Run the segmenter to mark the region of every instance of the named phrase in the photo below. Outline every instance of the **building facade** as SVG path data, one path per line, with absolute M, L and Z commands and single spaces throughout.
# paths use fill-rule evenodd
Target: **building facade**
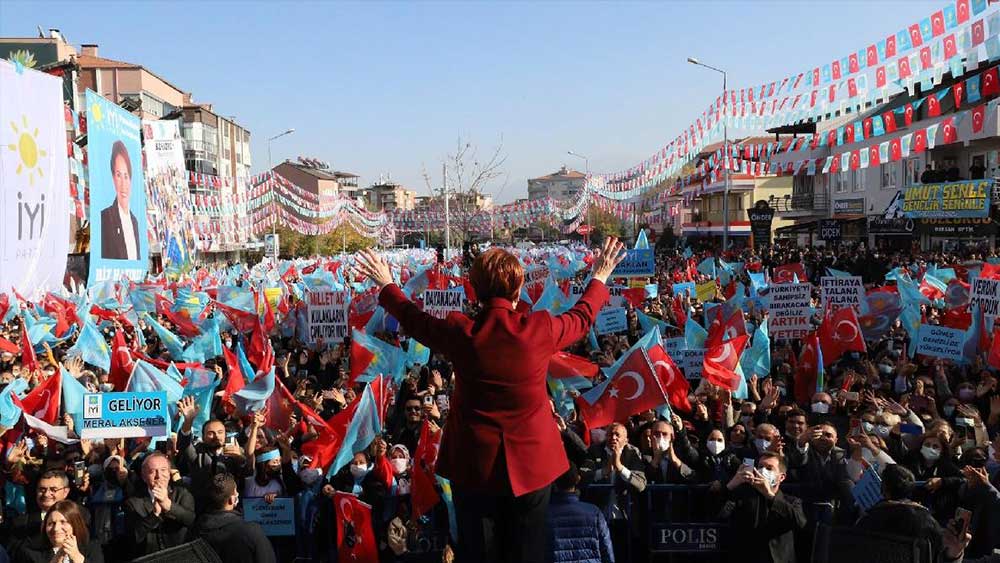
M 544 176 L 528 180 L 528 200 L 537 200 L 549 198 L 560 201 L 574 202 L 580 198 L 586 184 L 586 174 L 562 166 L 558 171 Z
M 313 159 L 299 157 L 298 161 L 287 160 L 272 168 L 275 172 L 299 187 L 317 195 L 321 199 L 333 199 L 339 196 L 345 196 L 363 205 L 364 201 L 363 193 L 358 187 L 358 176 L 348 172 L 332 170 L 326 163 Z
M 413 210 L 416 206 L 416 193 L 396 183 L 385 180 L 381 180 L 371 186 L 362 190 L 363 196 L 369 208 L 373 210 L 389 211 L 400 210 Z

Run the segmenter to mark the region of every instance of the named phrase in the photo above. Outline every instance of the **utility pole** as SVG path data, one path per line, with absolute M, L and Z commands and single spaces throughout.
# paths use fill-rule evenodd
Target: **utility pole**
M 443 185 L 442 190 L 444 199 L 445 219 L 445 231 L 444 235 L 445 241 L 445 259 L 447 260 L 448 252 L 450 248 L 450 215 L 449 198 L 447 182 L 447 164 L 442 162 L 442 179 Z

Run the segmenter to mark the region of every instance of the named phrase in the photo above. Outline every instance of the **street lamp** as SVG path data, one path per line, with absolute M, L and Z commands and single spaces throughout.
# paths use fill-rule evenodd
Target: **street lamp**
M 724 154 L 723 158 L 724 176 L 723 226 L 723 252 L 728 248 L 729 210 L 730 176 L 728 137 L 727 122 L 724 109 L 723 109 L 724 145 L 723 143 Z M 688 57 L 686 62 L 715 71 L 722 74 L 723 80 L 722 101 L 725 108 L 727 84 L 727 73 L 723 70 L 703 63 L 693 57 Z
M 575 152 L 570 149 L 567 154 L 583 159 L 585 162 L 585 166 L 587 177 L 587 181 L 589 182 L 590 171 L 589 162 L 589 158 L 586 156 Z M 592 230 L 593 226 L 591 208 L 591 203 L 588 201 L 587 205 L 588 225 Z M 586 243 L 589 244 L 589 230 L 586 236 Z
M 268 157 L 268 169 L 269 173 L 272 172 L 271 142 L 276 139 L 294 133 L 295 129 L 291 128 L 283 132 L 267 139 Z M 276 226 L 278 217 L 276 212 L 272 225 L 272 236 L 276 235 Z M 272 179 L 272 200 L 276 210 L 277 204 L 275 196 L 274 198 L 273 178 Z M 274 259 L 278 259 L 276 255 Z

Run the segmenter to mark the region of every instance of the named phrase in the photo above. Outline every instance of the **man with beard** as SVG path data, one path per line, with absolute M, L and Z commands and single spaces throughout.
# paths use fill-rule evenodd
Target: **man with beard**
M 205 510 L 203 504 L 204 492 L 214 476 L 219 474 L 228 473 L 238 477 L 243 475 L 244 467 L 242 451 L 237 444 L 226 444 L 226 429 L 222 421 L 215 419 L 205 422 L 202 428 L 202 441 L 196 445 L 193 441 L 191 431 L 199 409 L 192 395 L 181 399 L 178 405 L 178 411 L 184 418 L 184 423 L 178 434 L 177 449 L 182 465 L 182 471 L 191 477 L 191 490 L 196 500 L 197 512 Z

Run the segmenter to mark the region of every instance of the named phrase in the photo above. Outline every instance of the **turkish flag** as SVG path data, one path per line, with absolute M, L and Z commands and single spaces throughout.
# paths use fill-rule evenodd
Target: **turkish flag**
M 622 293 L 624 298 L 634 307 L 640 307 L 646 298 L 645 289 L 643 288 L 627 288 Z
M 954 123 L 954 117 L 950 117 L 941 123 L 942 139 L 942 144 L 948 144 L 956 142 L 958 141 L 957 130 Z
M 714 307 L 711 312 L 715 315 L 711 321 L 708 331 L 708 339 L 715 341 L 724 341 L 733 339 L 739 336 L 747 334 L 745 318 L 742 309 L 738 308 L 734 311 L 725 319 L 722 318 L 722 310 L 726 307 Z
M 850 170 L 858 170 L 860 167 L 860 151 L 861 150 L 857 149 L 851 152 L 850 161 Z
M 580 376 L 592 379 L 599 374 L 599 366 L 583 357 L 579 356 L 563 351 L 559 351 L 550 358 L 548 372 L 548 376 L 558 379 Z
M 868 47 L 866 51 L 867 61 L 867 66 L 872 67 L 878 64 L 878 52 L 876 46 L 873 44 Z
M 998 79 L 998 72 L 997 67 L 993 67 L 982 73 L 981 95 L 985 97 L 991 95 L 1000 93 L 1000 79 Z
M 171 302 L 159 294 L 155 294 L 157 314 L 167 319 L 178 333 L 188 338 L 192 338 L 200 335 L 200 330 L 192 321 L 188 312 L 183 310 L 179 311 L 173 311 Z
M 677 326 L 682 328 L 685 326 L 687 319 L 686 311 L 680 295 L 675 295 L 672 304 L 672 308 Z
M 986 105 L 982 104 L 972 109 L 972 123 L 971 125 L 973 133 L 981 133 L 983 129 L 985 118 Z
M 832 147 L 837 145 L 837 134 L 836 129 L 831 129 L 827 134 L 827 139 L 828 145 Z
M 911 75 L 911 71 L 908 57 L 902 57 L 898 59 L 898 74 L 900 79 L 904 79 L 909 77 Z
M 379 563 L 379 555 L 372 523 L 371 506 L 362 502 L 354 494 L 335 492 L 333 498 L 336 516 L 336 537 L 339 562 Z
M 796 402 L 801 406 L 809 405 L 816 386 L 817 373 L 819 368 L 819 339 L 815 333 L 811 333 L 803 338 L 803 347 L 797 362 L 794 384 L 794 394 Z
M 823 353 L 824 365 L 829 365 L 839 358 L 846 352 L 865 352 L 866 348 L 860 325 L 853 307 L 844 307 L 827 316 L 819 328 L 819 339 Z
M 944 49 L 944 55 L 945 59 L 949 59 L 953 57 L 957 54 L 957 47 L 955 39 L 954 34 L 951 34 L 943 39 Z
M 931 51 L 930 46 L 926 46 L 921 49 L 919 53 L 919 57 L 921 64 L 921 69 L 924 70 L 930 69 L 932 66 L 932 55 Z
M 894 162 L 902 159 L 901 148 L 901 142 L 899 138 L 895 138 L 890 141 L 890 160 Z
M 988 364 L 996 369 L 1000 369 L 1000 328 L 995 328 L 993 332 L 992 342 L 989 353 L 988 360 Z
M 37 386 L 20 401 L 22 410 L 27 413 L 51 425 L 56 424 L 59 417 L 61 398 L 61 370 L 57 369 L 53 375 Z
M 957 82 L 952 86 L 953 90 L 953 95 L 956 109 L 961 106 L 962 100 L 964 93 L 964 82 Z
M 795 262 L 778 266 L 773 269 L 772 281 L 775 283 L 788 283 L 793 282 L 796 276 L 800 282 L 807 282 L 808 278 L 801 262 Z M 840 158 L 835 158 L 833 162 L 837 162 Z
M 917 47 L 921 45 L 923 40 L 922 35 L 919 24 L 912 24 L 908 29 L 912 46 Z
M 876 71 L 876 87 L 880 88 L 885 87 L 887 82 L 886 77 L 886 71 L 884 66 L 880 66 Z
M 940 322 L 941 326 L 962 330 L 968 330 L 972 323 L 972 315 L 967 305 L 962 307 L 948 309 L 940 316 Z
M 895 34 L 891 34 L 886 39 L 885 54 L 886 58 L 890 58 L 896 56 L 896 38 Z
M 984 24 L 983 20 L 979 20 L 971 26 L 971 32 L 972 46 L 977 46 L 985 41 L 985 35 Z
M 888 111 L 882 115 L 885 129 L 886 133 L 894 133 L 897 129 L 895 118 L 895 111 Z
M 853 123 L 849 123 L 844 126 L 844 140 L 845 144 L 853 143 L 854 139 L 854 127 Z
M 130 350 L 124 337 L 123 331 L 117 329 L 112 339 L 112 347 L 110 361 L 109 380 L 115 391 L 125 391 L 128 380 L 133 370 L 134 364 Z
M 832 61 L 831 66 L 832 80 L 837 80 L 841 78 L 841 69 L 839 61 Z
M 828 99 L 831 103 L 835 101 L 836 97 L 836 85 L 834 84 L 830 84 L 828 91 Z
M 820 80 L 820 71 L 819 67 L 815 67 L 813 71 L 813 78 L 812 82 L 813 86 L 817 86 L 819 84 Z
M 921 129 L 914 132 L 912 138 L 912 147 L 911 152 L 915 153 L 924 152 L 927 148 L 927 133 L 926 129 Z
M 21 348 L 22 366 L 28 375 L 39 369 L 40 365 L 38 361 L 32 344 L 31 343 L 26 327 L 22 321 L 21 328 Z
M 943 11 L 938 11 L 931 15 L 932 35 L 936 37 L 943 34 L 945 31 L 945 24 Z
M 601 387 L 597 387 L 599 394 L 592 405 L 585 395 L 577 399 L 577 409 L 589 428 L 598 428 L 616 421 L 623 421 L 634 414 L 654 408 L 668 401 L 656 378 L 649 360 L 643 348 L 635 348 L 621 365 L 618 371 Z
M 215 307 L 224 314 L 236 330 L 242 333 L 251 332 L 259 322 L 259 319 L 255 313 L 246 311 L 226 305 L 218 301 L 213 300 Z
M 849 72 L 854 73 L 859 72 L 860 68 L 859 67 L 859 61 L 858 57 L 856 53 L 852 53 L 849 57 Z
M 959 25 L 965 22 L 970 18 L 969 0 L 956 0 L 956 21 Z
M 351 345 L 349 358 L 350 370 L 350 385 L 353 385 L 358 376 L 362 374 L 375 358 L 375 354 L 360 344 L 356 340 L 352 340 Z
M 703 374 L 706 379 L 713 384 L 735 392 L 739 387 L 739 375 L 734 373 L 749 337 L 746 333 L 733 339 L 723 342 L 718 339 L 709 338 L 706 342 L 705 356 L 703 362 Z
M 912 103 L 909 103 L 904 106 L 904 112 L 903 110 L 904 118 L 904 123 L 907 127 L 912 124 L 913 116 L 914 111 Z
M 863 135 L 866 139 L 871 137 L 872 132 L 873 122 L 871 117 L 862 120 Z
M 691 407 L 688 397 L 690 390 L 690 384 L 661 345 L 657 344 L 648 350 L 648 356 L 661 387 L 665 393 L 671 406 L 684 412 L 691 412 Z
M 872 145 L 869 149 L 869 166 L 876 166 L 880 164 L 880 160 L 879 149 L 878 145 Z
M 442 432 L 440 428 L 435 432 L 430 431 L 429 421 L 425 420 L 422 425 L 417 447 L 413 457 L 411 497 L 412 515 L 416 518 L 426 513 L 441 500 L 435 486 L 436 482 L 434 475 L 440 444 Z
M 4 352 L 9 353 L 13 355 L 17 355 L 20 351 L 18 345 L 7 339 L 0 336 L 0 352 Z

